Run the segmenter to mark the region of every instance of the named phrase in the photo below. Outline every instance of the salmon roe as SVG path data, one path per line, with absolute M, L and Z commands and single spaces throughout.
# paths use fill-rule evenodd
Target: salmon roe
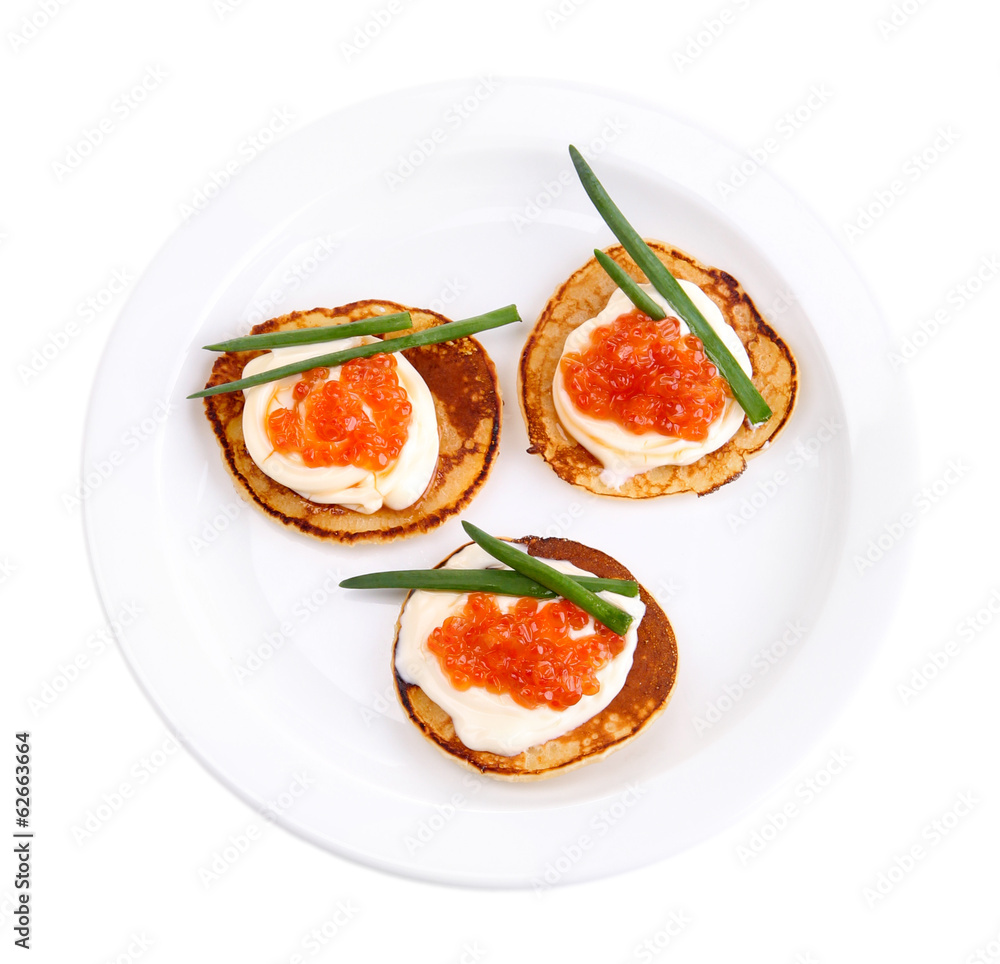
M 395 359 L 389 352 L 371 356 L 349 360 L 341 367 L 339 380 L 328 380 L 329 368 L 318 368 L 305 372 L 292 389 L 292 408 L 276 408 L 267 418 L 267 434 L 275 450 L 284 453 L 298 453 L 308 467 L 353 466 L 372 471 L 385 470 L 396 460 L 407 439 L 412 406 L 398 380 Z
M 601 688 L 595 674 L 624 649 L 625 639 L 595 620 L 593 633 L 579 635 L 591 618 L 576 604 L 564 599 L 540 604 L 536 598 L 520 597 L 508 612 L 502 612 L 493 593 L 470 592 L 465 606 L 432 632 L 427 645 L 456 689 L 464 691 L 473 686 L 485 687 L 490 693 L 508 693 L 519 705 L 532 709 L 544 705 L 559 711 L 575 704 L 585 695 L 595 695 Z
M 560 363 L 564 384 L 574 406 L 580 411 L 595 418 L 610 420 L 632 434 L 651 432 L 692 441 L 704 441 L 712 422 L 722 413 L 728 396 L 728 386 L 706 354 L 701 340 L 693 334 L 681 334 L 678 318 L 669 317 L 656 321 L 637 309 L 620 316 L 612 323 L 595 328 L 584 352 L 567 352 Z

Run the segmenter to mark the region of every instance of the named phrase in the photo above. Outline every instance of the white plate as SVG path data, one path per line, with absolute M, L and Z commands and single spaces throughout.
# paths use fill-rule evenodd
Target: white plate
M 726 199 L 716 186 L 743 157 L 707 134 L 651 108 L 594 91 L 519 81 L 472 81 L 401 92 L 338 113 L 288 138 L 249 164 L 170 240 L 136 289 L 110 339 L 91 400 L 84 457 L 85 515 L 95 576 L 108 616 L 135 602 L 143 614 L 119 639 L 127 662 L 172 729 L 222 781 L 291 830 L 339 854 L 415 877 L 466 884 L 536 886 L 597 878 L 666 857 L 725 827 L 788 772 L 843 706 L 882 632 L 898 591 L 902 549 L 861 573 L 855 560 L 905 500 L 911 453 L 908 409 L 883 375 L 888 337 L 870 297 L 840 249 L 806 209 L 763 170 Z M 669 710 L 638 740 L 604 762 L 539 784 L 507 785 L 467 774 L 428 745 L 394 704 L 388 658 L 399 598 L 334 590 L 338 577 L 374 569 L 433 565 L 464 540 L 457 518 L 430 534 L 384 547 L 339 548 L 283 529 L 239 501 L 199 404 L 183 397 L 205 381 L 212 359 L 198 347 L 278 313 L 372 297 L 434 307 L 459 318 L 515 301 L 530 325 L 554 287 L 612 238 L 572 176 L 566 144 L 588 149 L 601 178 L 642 233 L 669 241 L 737 277 L 795 351 L 803 380 L 797 411 L 781 437 L 740 479 L 705 499 L 683 496 L 636 502 L 593 497 L 560 481 L 539 458 L 530 456 L 515 394 L 515 370 L 528 325 L 488 333 L 482 339 L 496 362 L 506 403 L 501 449 L 493 474 L 464 516 L 498 535 L 561 534 L 619 557 L 660 600 L 676 629 L 680 652 L 679 681 Z M 296 774 L 307 774 L 308 790 L 293 799 Z

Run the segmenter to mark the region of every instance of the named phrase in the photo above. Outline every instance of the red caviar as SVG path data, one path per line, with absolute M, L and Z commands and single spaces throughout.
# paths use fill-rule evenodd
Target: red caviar
M 449 617 L 429 635 L 428 646 L 455 688 L 463 692 L 475 684 L 497 694 L 507 693 L 520 705 L 531 709 L 544 705 L 559 711 L 577 703 L 582 696 L 596 694 L 601 688 L 595 674 L 624 649 L 625 639 L 595 620 L 594 632 L 573 638 L 569 632 L 584 630 L 591 618 L 576 604 L 564 599 L 540 604 L 535 598 L 520 597 L 508 612 L 502 612 L 494 594 L 473 592 L 460 612 Z
M 728 386 L 706 354 L 700 338 L 692 334 L 681 335 L 678 318 L 669 317 L 656 321 L 637 309 L 620 316 L 612 323 L 595 329 L 584 352 L 568 352 L 561 361 L 563 380 L 572 403 L 578 410 L 595 418 L 610 420 L 633 434 L 653 432 L 690 441 L 704 441 L 712 422 L 722 413 L 728 396 Z
M 379 471 L 387 468 L 395 461 L 407 439 L 412 406 L 398 380 L 395 357 L 388 352 L 351 360 L 341 367 L 339 380 L 328 380 L 329 368 L 318 368 L 305 372 L 292 389 L 292 408 L 277 408 L 267 418 L 267 433 L 272 445 L 280 453 L 299 453 L 309 467 L 353 465 L 366 470 Z

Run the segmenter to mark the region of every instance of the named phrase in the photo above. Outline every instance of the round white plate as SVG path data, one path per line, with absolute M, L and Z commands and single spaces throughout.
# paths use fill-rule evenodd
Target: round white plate
M 883 373 L 888 337 L 870 297 L 838 246 L 801 204 L 763 170 L 726 197 L 718 189 L 744 157 L 703 132 L 651 108 L 591 90 L 490 78 L 396 93 L 338 113 L 289 137 L 235 173 L 172 238 L 136 288 L 110 339 L 91 400 L 84 456 L 85 518 L 96 580 L 109 618 L 133 603 L 142 614 L 119 638 L 127 662 L 173 731 L 220 779 L 282 825 L 343 856 L 416 877 L 452 883 L 543 887 L 606 876 L 668 856 L 725 827 L 785 775 L 844 705 L 886 623 L 901 578 L 901 549 L 871 567 L 857 561 L 905 498 L 911 451 L 907 408 Z M 509 785 L 471 775 L 444 758 L 402 716 L 391 687 L 390 647 L 401 594 L 338 591 L 339 578 L 375 569 L 432 566 L 465 540 L 457 518 L 427 535 L 379 547 L 337 547 L 285 530 L 243 503 L 234 490 L 200 404 L 183 397 L 204 384 L 212 358 L 198 346 L 241 332 L 266 316 L 380 297 L 464 317 L 516 301 L 527 323 L 483 335 L 499 373 L 505 404 L 500 455 L 491 476 L 464 516 L 499 536 L 561 535 L 617 556 L 658 597 L 675 627 L 681 656 L 678 682 L 670 708 L 642 737 L 604 762 L 537 784 Z M 528 328 L 555 287 L 611 237 L 575 179 L 565 147 L 579 145 L 639 232 L 668 241 L 737 277 L 797 355 L 802 379 L 798 408 L 781 437 L 735 482 L 706 498 L 678 496 L 648 501 L 601 499 L 561 482 L 528 447 L 515 392 L 515 368 Z

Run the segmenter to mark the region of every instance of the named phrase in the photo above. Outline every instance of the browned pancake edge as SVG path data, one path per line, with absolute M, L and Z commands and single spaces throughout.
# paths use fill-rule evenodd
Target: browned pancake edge
M 405 682 L 395 670 L 395 655 L 399 632 L 398 620 L 393 648 L 393 671 L 398 697 L 407 715 L 429 741 L 452 760 L 479 773 L 506 781 L 538 780 L 570 771 L 601 759 L 630 742 L 662 713 L 670 699 L 676 679 L 678 659 L 676 640 L 668 618 L 652 596 L 640 584 L 640 596 L 647 609 L 638 630 L 637 648 L 624 687 L 605 710 L 566 734 L 511 757 L 469 749 L 458 739 L 450 716 L 415 685 Z M 546 559 L 567 561 L 600 577 L 635 579 L 625 567 L 605 553 L 570 540 L 529 536 L 514 541 L 525 545 L 529 554 Z
M 697 284 L 718 306 L 746 348 L 752 364 L 754 384 L 774 412 L 768 421 L 752 429 L 745 420 L 735 436 L 719 449 L 688 466 L 663 466 L 634 477 L 615 490 L 600 481 L 601 463 L 565 431 L 557 416 L 552 397 L 552 382 L 568 335 L 577 327 L 600 313 L 617 287 L 594 257 L 579 269 L 553 294 L 529 335 L 521 357 L 518 374 L 519 401 L 530 439 L 529 453 L 539 454 L 563 480 L 597 494 L 638 499 L 684 492 L 706 495 L 742 475 L 749 458 L 759 453 L 785 427 L 794 407 L 798 384 L 797 364 L 789 348 L 767 322 L 739 283 L 722 269 L 708 267 L 684 252 L 650 239 L 647 243 L 675 277 Z M 605 250 L 634 280 L 645 284 L 647 279 L 621 246 L 615 245 Z
M 242 425 L 244 399 L 242 391 L 205 397 L 205 412 L 222 451 L 223 460 L 241 496 L 277 522 L 316 538 L 344 543 L 381 543 L 429 531 L 466 507 L 485 482 L 497 454 L 502 417 L 500 391 L 493 362 L 481 345 L 471 337 L 449 343 L 424 346 L 401 352 L 426 382 L 433 396 L 439 431 L 440 449 L 435 475 L 419 501 L 400 511 L 384 508 L 368 515 L 337 506 L 313 503 L 265 475 L 252 459 L 245 446 Z M 336 308 L 320 308 L 288 314 L 254 326 L 252 334 L 345 323 L 390 313 L 410 310 L 413 328 L 381 336 L 390 339 L 449 321 L 437 313 L 382 300 L 364 300 Z M 262 351 L 226 352 L 216 359 L 206 388 L 240 378 L 246 364 Z

